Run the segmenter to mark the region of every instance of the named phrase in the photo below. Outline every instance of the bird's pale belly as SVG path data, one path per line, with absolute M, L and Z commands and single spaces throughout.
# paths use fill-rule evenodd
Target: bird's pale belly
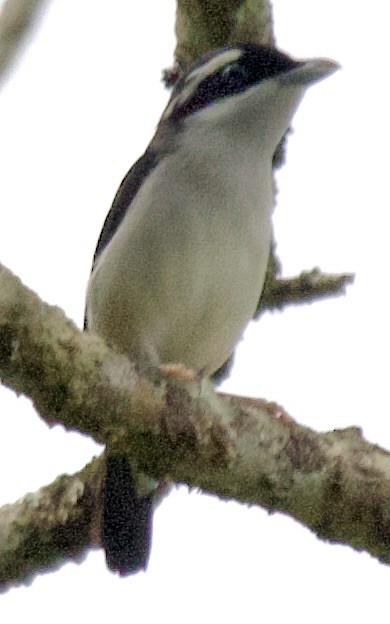
M 180 362 L 195 370 L 209 375 L 219 368 L 230 356 L 246 325 L 255 311 L 261 289 L 260 270 L 253 280 L 245 278 L 243 271 L 227 271 L 216 283 L 206 282 L 201 290 L 195 287 L 193 291 L 189 288 L 184 297 L 175 294 L 175 288 L 171 290 L 171 300 L 166 302 L 166 306 L 162 315 L 155 319 L 153 338 L 160 362 Z
M 264 245 L 266 236 L 261 245 L 257 236 L 253 236 L 253 244 L 242 247 L 235 241 L 225 240 L 223 245 L 217 250 L 214 242 L 208 247 L 203 244 L 202 255 L 198 253 L 199 246 L 185 244 L 185 254 L 181 254 L 181 248 L 171 244 L 169 254 L 157 246 L 152 254 L 149 249 L 147 260 L 130 244 L 128 253 L 119 252 L 123 262 L 116 261 L 114 249 L 91 278 L 89 289 L 88 326 L 107 340 L 112 346 L 133 358 L 156 365 L 164 363 L 182 363 L 209 376 L 228 359 L 254 312 L 262 289 L 268 257 L 269 242 Z
M 255 168 L 240 158 L 232 176 L 227 179 L 220 170 L 208 171 L 188 154 L 184 153 L 174 162 L 176 175 L 191 196 L 190 206 L 185 205 L 188 198 L 177 192 L 171 193 L 178 181 L 171 173 L 168 162 L 145 183 L 119 229 L 99 258 L 90 280 L 87 298 L 88 327 L 106 339 L 112 346 L 137 360 L 153 364 L 179 363 L 210 375 L 228 359 L 256 308 L 265 278 L 271 240 L 272 176 L 266 167 Z M 161 203 L 161 197 L 170 197 L 170 203 Z

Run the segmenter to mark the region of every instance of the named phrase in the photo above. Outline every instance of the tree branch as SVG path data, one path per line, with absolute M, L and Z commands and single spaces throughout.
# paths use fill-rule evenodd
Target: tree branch
M 257 309 L 256 317 L 266 311 L 271 311 L 275 309 L 280 310 L 289 305 L 306 304 L 325 298 L 339 296 L 345 294 L 347 286 L 352 284 L 354 280 L 354 274 L 328 274 L 321 272 L 319 268 L 315 268 L 307 272 L 302 272 L 299 276 L 292 278 L 272 278 L 266 284 Z
M 177 0 L 176 27 L 177 45 L 175 51 L 175 58 L 178 64 L 183 67 L 205 52 L 213 48 L 241 41 L 251 41 L 255 43 L 270 44 L 274 42 L 273 32 L 272 8 L 269 0 Z
M 297 424 L 277 405 L 265 401 L 217 394 L 206 384 L 183 382 L 156 373 L 153 381 L 141 377 L 128 359 L 113 352 L 98 337 L 80 332 L 64 315 L 61 310 L 43 303 L 5 268 L 0 268 L 0 373 L 5 385 L 30 397 L 47 424 L 61 423 L 68 428 L 89 434 L 96 440 L 119 448 L 137 461 L 140 469 L 152 477 L 193 485 L 218 496 L 261 505 L 271 511 L 280 511 L 297 519 L 323 538 L 369 552 L 385 563 L 390 562 L 390 454 L 364 440 L 358 428 L 319 434 Z M 98 495 L 89 485 L 87 468 L 87 482 L 77 475 L 77 485 L 67 486 L 68 481 L 56 482 L 62 494 L 45 503 L 41 510 L 39 530 L 35 516 L 29 524 L 28 512 L 32 505 L 24 502 L 0 509 L 0 561 L 6 553 L 8 562 L 15 557 L 14 576 L 20 569 L 20 578 L 43 565 L 35 556 L 37 546 L 45 541 L 47 552 L 46 561 L 51 566 L 59 564 L 67 556 L 73 557 L 84 552 L 88 545 L 96 545 L 95 516 L 91 511 Z M 14 537 L 21 514 L 30 549 L 20 565 L 16 560 L 23 538 L 18 542 Z M 60 550 L 56 539 L 52 550 L 45 538 L 62 534 L 57 532 L 64 516 L 65 535 Z M 51 518 L 57 504 L 59 511 L 45 536 L 46 512 Z M 74 522 L 82 529 L 72 542 L 67 530 Z M 65 514 L 62 500 L 71 503 Z M 10 578 L 0 576 L 0 583 L 6 584 Z
M 49 0 L 6 0 L 4 3 L 0 13 L 0 84 L 5 80 L 23 45 L 27 36 L 37 21 L 48 1 Z
M 80 563 L 90 548 L 94 546 L 98 532 L 95 523 L 99 518 L 98 512 L 102 469 L 102 462 L 100 458 L 94 460 L 80 472 L 72 476 L 64 475 L 60 476 L 51 484 L 42 488 L 34 494 L 28 494 L 12 505 L 6 505 L 0 508 L 0 592 L 5 591 L 12 586 L 30 583 L 37 574 L 51 572 L 71 560 Z

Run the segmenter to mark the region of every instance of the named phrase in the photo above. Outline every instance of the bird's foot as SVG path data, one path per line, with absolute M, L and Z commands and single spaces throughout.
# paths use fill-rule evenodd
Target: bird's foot
M 166 375 L 172 377 L 181 381 L 192 382 L 198 383 L 201 382 L 202 378 L 197 372 L 189 368 L 182 364 L 171 363 L 167 363 L 159 366 L 160 371 Z

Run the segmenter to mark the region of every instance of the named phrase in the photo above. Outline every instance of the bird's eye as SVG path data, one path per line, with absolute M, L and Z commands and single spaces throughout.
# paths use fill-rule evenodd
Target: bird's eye
M 238 63 L 232 63 L 225 66 L 221 71 L 221 78 L 225 81 L 231 83 L 241 82 L 245 81 L 247 75 L 247 71 L 245 67 Z

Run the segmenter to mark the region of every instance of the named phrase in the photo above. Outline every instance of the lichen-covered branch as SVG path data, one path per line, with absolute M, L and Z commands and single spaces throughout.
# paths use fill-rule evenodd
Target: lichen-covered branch
M 365 442 L 358 428 L 319 434 L 294 422 L 280 407 L 265 401 L 217 394 L 205 384 L 178 380 L 156 373 L 154 380 L 141 378 L 133 364 L 123 356 L 114 353 L 98 338 L 81 332 L 66 318 L 60 309 L 46 305 L 5 268 L 0 269 L 0 375 L 6 385 L 29 396 L 47 423 L 63 423 L 67 428 L 81 431 L 130 455 L 137 460 L 141 470 L 155 478 L 189 484 L 224 498 L 232 498 L 289 514 L 329 541 L 349 544 L 356 549 L 365 550 L 384 562 L 390 563 L 390 454 L 378 447 Z M 84 552 L 89 538 L 91 545 L 96 545 L 93 529 L 86 526 L 95 516 L 87 511 L 81 515 L 84 523 L 80 542 L 66 542 L 70 556 Z M 0 510 L 0 536 L 13 535 L 10 518 L 18 525 L 18 510 L 24 510 L 17 502 L 16 512 L 13 506 Z M 55 546 L 46 559 L 50 567 L 64 560 L 64 551 Z M 4 551 L 10 556 L 14 543 L 0 543 L 0 561 Z M 34 569 L 32 554 L 30 568 L 24 561 L 20 568 L 24 575 Z M 85 503 L 90 510 L 95 496 L 86 496 Z M 62 498 L 57 496 L 52 502 L 63 509 Z M 34 535 L 39 545 L 43 539 L 37 531 Z M 84 504 L 75 494 L 75 506 Z M 82 488 L 75 488 L 82 500 Z M 42 570 L 42 564 L 39 560 L 36 568 Z M 8 580 L 0 576 L 0 584 Z M 47 522 L 42 514 L 42 526 Z M 58 518 L 65 517 L 60 510 Z
M 24 42 L 26 37 L 41 14 L 43 9 L 47 4 L 49 0 L 5 0 L 0 12 L 0 85 L 7 76 Z
M 23 583 L 28 585 L 37 574 L 49 572 L 72 560 L 80 563 L 89 549 L 98 544 L 95 537 L 98 533 L 93 524 L 99 520 L 98 505 L 100 490 L 102 461 L 99 457 L 80 472 L 72 476 L 64 475 L 60 476 L 51 484 L 34 493 L 27 494 L 15 503 L 0 508 L 0 592 Z

